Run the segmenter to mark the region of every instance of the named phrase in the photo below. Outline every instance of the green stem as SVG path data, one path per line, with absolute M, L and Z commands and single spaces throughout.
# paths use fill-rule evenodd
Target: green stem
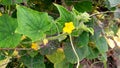
M 107 67 L 106 61 L 103 61 L 104 67 L 104 68 L 108 68 Z
M 49 40 L 54 40 L 59 38 L 63 36 L 64 36 L 68 35 L 65 33 L 64 34 L 60 34 L 56 36 L 46 38 Z
M 56 36 L 49 37 L 46 39 L 51 40 L 55 40 L 63 36 L 69 35 L 66 33 L 63 34 L 60 34 Z M 32 41 L 28 41 L 26 42 L 22 42 L 22 44 L 27 44 L 32 43 Z M 37 40 L 39 41 L 35 41 L 40 43 L 38 44 L 42 44 L 42 42 L 40 42 L 42 40 Z
M 7 13 L 7 5 L 5 5 L 5 13 Z
M 8 14 L 10 14 L 11 7 L 12 6 L 8 5 Z
M 77 64 L 76 68 L 79 68 L 79 64 L 80 66 L 79 61 L 79 57 L 75 49 L 73 44 L 71 35 L 69 35 L 71 44 L 73 51 L 76 56 L 77 60 Z

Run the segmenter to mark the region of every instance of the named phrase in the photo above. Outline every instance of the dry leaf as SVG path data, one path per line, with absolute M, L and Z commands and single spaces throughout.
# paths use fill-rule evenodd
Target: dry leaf
M 119 48 L 120 46 L 120 38 L 115 36 L 114 39 L 114 40 Z
M 106 38 L 106 40 L 110 48 L 114 48 L 115 46 L 115 44 L 113 40 L 109 38 Z

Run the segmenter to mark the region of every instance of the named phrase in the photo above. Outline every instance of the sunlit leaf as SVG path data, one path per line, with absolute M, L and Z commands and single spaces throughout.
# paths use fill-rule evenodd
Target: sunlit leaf
M 57 4 L 54 4 L 57 8 L 60 14 L 60 16 L 58 20 L 59 23 L 63 26 L 64 26 L 64 23 L 69 22 L 73 22 L 76 27 L 76 20 L 74 15 L 69 11 L 62 6 Z
M 17 33 L 15 33 L 15 30 L 17 27 L 18 26 L 17 21 L 16 19 L 9 17 L 11 16 L 6 15 L 2 15 L 1 17 L 0 15 L 0 47 L 4 47 L 8 48 L 8 47 L 12 48 L 15 47 L 20 43 L 21 35 Z
M 18 25 L 17 32 L 25 35 L 31 38 L 33 42 L 34 41 L 35 41 L 43 39 L 45 36 L 46 35 L 45 32 L 50 30 L 51 24 L 51 18 L 49 18 L 48 14 L 43 12 L 38 12 L 33 10 L 26 7 L 24 7 L 17 5 L 17 16 L 18 20 L 17 18 L 18 21 Z

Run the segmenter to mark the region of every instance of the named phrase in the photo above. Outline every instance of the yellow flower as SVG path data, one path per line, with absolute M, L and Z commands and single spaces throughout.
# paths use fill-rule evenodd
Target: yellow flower
M 41 49 L 40 48 L 40 46 L 36 43 L 32 43 L 31 48 L 35 50 Z
M 45 45 L 48 43 L 48 39 L 44 39 L 43 42 L 44 46 Z
M 73 32 L 71 31 L 75 29 L 75 25 L 74 27 L 73 22 L 67 22 L 69 23 L 65 23 L 65 27 L 63 29 L 63 33 L 66 33 L 71 34 Z
M 2 13 L 0 11 L 0 16 L 2 16 Z

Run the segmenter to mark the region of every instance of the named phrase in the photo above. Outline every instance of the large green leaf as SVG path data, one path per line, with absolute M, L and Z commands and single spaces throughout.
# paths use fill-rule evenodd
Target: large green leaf
M 95 41 L 97 49 L 98 49 L 100 53 L 104 53 L 108 51 L 108 46 L 106 41 L 104 37 L 101 37 L 99 38 Z
M 89 59 L 91 59 L 98 58 L 99 54 L 99 52 L 97 48 L 95 48 L 89 47 L 89 50 L 90 54 L 86 57 Z
M 52 23 L 51 24 L 51 19 L 48 15 L 47 13 L 42 12 L 38 12 L 33 10 L 26 7 L 24 7 L 17 5 L 17 13 L 18 23 L 18 27 L 17 32 L 18 32 L 27 36 L 33 40 L 31 41 L 35 41 L 40 40 L 45 37 L 45 32 L 50 30 L 51 25 Z
M 20 61 L 24 63 L 24 65 L 25 65 L 29 68 L 45 68 L 44 59 L 45 58 L 41 55 L 39 55 L 39 54 L 34 57 L 30 57 L 27 53 L 26 55 L 22 56 L 20 60 Z
M 87 32 L 83 32 L 82 35 L 81 33 L 79 37 L 75 39 L 75 44 L 76 42 L 77 46 L 81 46 L 79 47 L 83 46 L 87 46 L 89 41 L 89 33 Z
M 13 48 L 11 47 L 15 47 L 19 44 L 21 37 L 21 35 L 16 33 L 15 32 L 15 28 L 16 30 L 18 23 L 17 25 L 17 20 L 13 18 L 11 18 L 11 17 L 7 15 L 4 15 L 0 17 L 0 47 L 5 47 L 3 48 L 7 47 L 5 48 L 9 47 Z
M 75 9 L 79 11 L 80 12 L 88 12 L 92 11 L 92 2 L 88 1 L 81 1 L 83 2 L 78 2 L 78 3 L 74 5 Z
M 77 59 L 74 53 L 72 48 L 70 42 L 65 44 L 65 47 L 64 48 L 65 57 L 69 63 L 70 62 L 70 63 L 76 63 L 77 62 Z M 80 59 L 80 61 L 85 58 L 87 55 L 89 55 L 89 50 L 88 50 L 88 46 L 78 47 L 77 46 L 74 46 L 76 51 L 77 51 L 77 53 Z M 74 44 L 75 45 L 75 44 Z
M 110 2 L 110 6 L 113 7 L 114 7 L 119 4 L 120 4 L 120 0 L 107 0 Z

